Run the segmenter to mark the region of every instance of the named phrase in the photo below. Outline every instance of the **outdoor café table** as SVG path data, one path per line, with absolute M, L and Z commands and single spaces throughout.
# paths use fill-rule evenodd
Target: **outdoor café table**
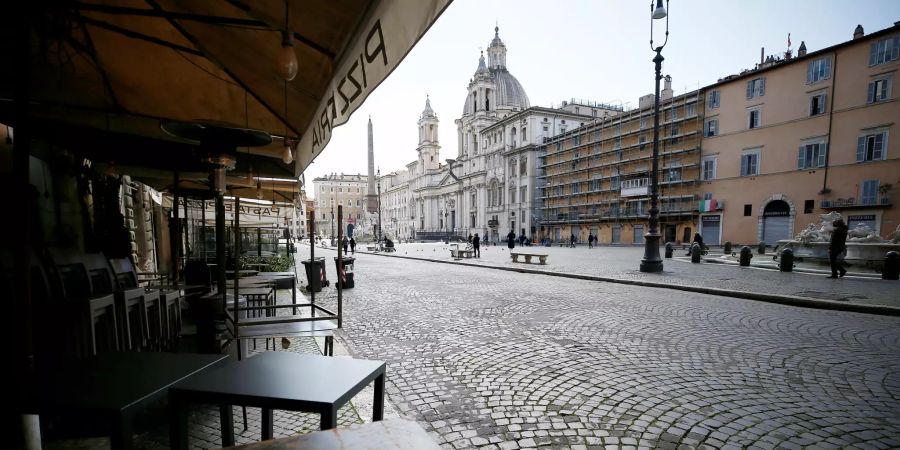
M 329 357 L 288 352 L 264 352 L 243 360 L 230 362 L 173 386 L 169 391 L 171 447 L 177 449 L 187 449 L 187 405 L 192 402 L 220 405 L 220 416 L 223 446 L 235 445 L 231 407 L 225 405 L 238 405 L 262 408 L 262 440 L 273 439 L 273 409 L 317 413 L 321 415 L 321 429 L 330 429 L 336 426 L 338 409 L 374 380 L 373 422 L 383 418 L 386 363 L 379 361 Z
M 35 377 L 34 395 L 37 414 L 94 415 L 111 423 L 111 449 L 127 449 L 132 447 L 132 415 L 149 404 L 163 397 L 170 386 L 222 363 L 229 355 L 213 354 L 132 352 L 102 354 Z
M 253 279 L 267 279 L 265 280 L 275 281 L 277 289 L 281 287 L 281 281 L 289 281 L 290 287 L 292 290 L 292 304 L 295 305 L 297 304 L 296 298 L 297 280 L 294 272 L 259 272 Z M 294 310 L 294 314 L 296 314 L 296 307 Z
M 404 450 L 408 449 L 425 450 L 436 450 L 440 449 L 422 427 L 414 421 L 403 419 L 391 419 L 345 428 L 322 431 L 256 443 L 232 448 L 244 450 L 294 450 L 305 449 L 328 450 L 356 449 L 381 450 Z

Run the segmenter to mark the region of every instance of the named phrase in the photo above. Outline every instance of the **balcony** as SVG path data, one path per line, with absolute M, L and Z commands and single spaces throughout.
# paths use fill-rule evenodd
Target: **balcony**
M 623 180 L 621 184 L 620 197 L 632 197 L 645 196 L 649 195 L 649 178 L 638 178 L 640 179 Z
M 838 198 L 834 200 L 821 200 L 820 205 L 821 209 L 826 210 L 857 209 L 869 209 L 888 208 L 892 206 L 892 204 L 889 197 L 886 196 L 878 198 L 867 198 L 861 199 L 858 203 L 856 197 L 842 198 Z

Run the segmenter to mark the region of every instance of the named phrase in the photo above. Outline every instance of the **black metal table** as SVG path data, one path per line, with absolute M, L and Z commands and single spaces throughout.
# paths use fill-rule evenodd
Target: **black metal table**
M 330 429 L 336 426 L 338 409 L 374 380 L 373 421 L 381 421 L 383 416 L 386 363 L 379 361 L 339 358 L 284 352 L 265 352 L 240 361 L 233 361 L 172 386 L 169 392 L 171 447 L 177 449 L 187 449 L 187 405 L 192 402 L 219 404 L 223 446 L 234 446 L 234 437 L 231 404 L 262 408 L 262 440 L 273 438 L 273 413 L 274 409 L 319 413 L 321 417 L 321 429 Z
M 95 415 L 112 423 L 111 449 L 126 449 L 132 447 L 132 414 L 165 395 L 169 387 L 176 383 L 224 362 L 229 355 L 213 354 L 130 352 L 126 353 L 107 353 L 38 375 L 33 386 L 33 402 L 24 409 L 37 414 L 62 414 Z

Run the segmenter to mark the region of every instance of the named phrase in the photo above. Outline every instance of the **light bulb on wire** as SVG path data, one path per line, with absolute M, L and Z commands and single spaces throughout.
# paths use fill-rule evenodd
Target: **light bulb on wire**
M 293 157 L 291 145 L 291 141 L 285 140 L 285 145 L 282 154 L 282 160 L 285 164 L 289 164 L 293 162 Z
M 286 80 L 290 81 L 294 79 L 298 73 L 299 65 L 295 50 L 292 44 L 290 33 L 286 31 L 282 33 L 282 43 L 278 55 L 278 67 L 280 75 Z

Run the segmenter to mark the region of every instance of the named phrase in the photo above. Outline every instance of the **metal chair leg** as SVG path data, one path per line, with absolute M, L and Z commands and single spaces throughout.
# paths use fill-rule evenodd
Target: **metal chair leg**
M 248 429 L 248 425 L 247 410 L 246 406 L 242 406 L 243 425 L 243 429 L 242 432 L 244 432 Z

